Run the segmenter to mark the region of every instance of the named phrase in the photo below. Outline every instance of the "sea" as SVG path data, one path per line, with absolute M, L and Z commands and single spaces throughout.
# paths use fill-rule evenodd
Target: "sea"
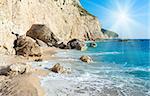
M 66 68 L 70 68 L 71 72 L 70 74 L 59 74 L 51 72 L 50 72 L 48 76 L 44 77 L 41 77 L 41 84 L 43 88 L 44 88 L 46 92 L 46 96 L 150 96 L 150 40 L 146 39 L 140 39 L 120 40 L 116 39 L 114 40 L 106 40 L 96 41 L 97 46 L 95 48 L 90 46 L 91 41 L 87 42 L 86 41 L 87 47 L 88 46 L 86 51 L 70 50 L 61 50 L 55 55 L 60 58 L 56 60 L 53 60 L 45 61 L 38 63 L 38 62 L 33 66 L 40 68 L 51 68 L 54 64 L 59 63 Z M 89 64 L 83 62 L 79 59 L 82 55 L 86 55 L 90 56 L 93 60 L 93 62 Z M 37 66 L 38 64 L 42 64 L 42 66 Z

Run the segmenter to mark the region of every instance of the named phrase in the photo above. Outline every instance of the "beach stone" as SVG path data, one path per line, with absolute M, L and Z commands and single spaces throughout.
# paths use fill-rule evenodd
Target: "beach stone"
M 65 68 L 58 63 L 56 64 L 51 68 L 50 69 L 51 71 L 57 73 L 62 73 L 60 74 L 64 73 L 62 74 L 66 73 L 64 74 L 70 74 L 71 72 L 71 68 Z
M 23 64 L 13 64 L 7 67 L 1 69 L 0 71 L 0 75 L 11 76 L 15 76 L 21 74 L 29 73 L 33 71 L 32 67 L 28 64 L 27 64 L 21 63 Z
M 66 69 L 58 63 L 56 64 L 50 69 L 52 72 L 59 73 L 65 73 Z
M 26 35 L 32 38 L 37 39 L 38 39 L 44 42 L 49 46 L 51 47 L 56 45 L 59 40 L 56 36 L 46 25 L 42 24 L 33 24 L 29 30 L 27 31 Z
M 88 56 L 81 56 L 80 60 L 84 62 L 89 63 L 93 62 L 92 58 Z
M 27 73 L 32 72 L 32 69 L 30 65 L 28 64 L 13 64 L 9 66 L 10 73 L 11 72 L 15 72 L 19 74 Z
M 77 39 L 74 39 L 70 40 L 67 44 L 67 48 L 70 49 L 75 49 L 83 51 L 86 49 L 86 44 L 83 42 Z
M 95 42 L 91 42 L 93 43 L 90 43 L 90 47 L 97 47 L 97 44 Z
M 16 39 L 18 40 L 15 40 L 14 45 L 14 47 L 16 51 L 16 55 L 28 56 L 32 56 L 41 57 L 42 53 L 40 48 L 39 45 L 36 44 L 35 40 L 34 40 L 31 38 L 27 36 L 21 36 Z

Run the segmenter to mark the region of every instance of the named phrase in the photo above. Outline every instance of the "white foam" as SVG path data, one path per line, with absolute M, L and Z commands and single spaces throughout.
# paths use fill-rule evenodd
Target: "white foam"
M 98 55 L 121 54 L 123 53 L 117 52 L 107 52 L 89 53 L 85 53 L 77 51 L 72 51 L 68 53 L 68 51 L 62 51 L 57 54 L 59 56 L 65 57 L 61 59 L 59 59 L 56 61 L 51 60 L 53 61 L 39 62 L 41 63 L 38 63 L 43 65 L 39 67 L 41 68 L 45 68 L 46 67 L 50 68 L 51 67 L 55 64 L 57 63 L 61 63 L 64 67 L 73 67 L 72 74 L 65 75 L 67 74 L 62 74 L 50 73 L 46 78 L 42 78 L 41 85 L 45 88 L 47 95 L 48 96 L 95 96 L 105 96 L 107 94 L 105 93 L 106 91 L 108 96 L 116 96 L 112 94 L 114 93 L 115 95 L 117 91 L 117 94 L 122 94 L 118 96 L 150 96 L 150 95 L 146 95 L 150 93 L 148 90 L 149 87 L 146 89 L 145 85 L 146 86 L 150 86 L 150 82 L 147 83 L 143 80 L 139 80 L 141 79 L 136 80 L 135 78 L 130 77 L 124 77 L 122 73 L 125 71 L 129 71 L 130 69 L 128 69 L 125 70 L 117 66 L 116 68 L 114 63 L 113 66 L 109 66 L 107 63 L 104 67 L 104 65 L 97 67 L 92 65 L 93 64 L 89 65 L 79 62 L 79 59 L 76 58 L 80 56 L 81 55 Z M 139 68 L 135 68 L 130 70 L 145 70 L 145 69 Z M 72 52 L 76 52 L 76 54 L 70 53 Z M 74 64 L 70 62 L 74 62 L 76 64 Z M 96 75 L 100 73 L 103 73 L 99 75 Z M 141 95 L 136 95 L 138 94 L 143 94 Z M 147 69 L 148 70 L 150 70 L 150 69 Z
M 122 54 L 122 52 L 100 52 L 96 53 L 91 53 L 88 55 L 111 55 Z

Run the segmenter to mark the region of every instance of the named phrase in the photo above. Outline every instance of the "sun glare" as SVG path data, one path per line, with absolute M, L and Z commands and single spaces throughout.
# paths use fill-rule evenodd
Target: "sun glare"
M 113 12 L 113 16 L 115 19 L 115 21 L 116 19 L 118 23 L 121 24 L 125 24 L 129 23 L 130 19 L 131 21 L 130 13 L 129 13 L 124 10 L 120 10 L 122 11 L 117 11 Z
M 119 20 L 125 20 L 129 18 L 127 13 L 126 12 L 122 12 L 117 14 L 119 15 L 117 16 Z
M 139 34 L 135 36 L 137 37 L 141 37 L 140 33 L 145 32 L 144 35 L 147 31 L 147 27 L 148 25 L 147 22 L 149 21 L 146 21 L 148 15 L 147 15 L 149 10 L 147 9 L 147 5 L 140 4 L 141 1 L 141 4 L 144 0 L 111 0 L 104 0 L 104 2 L 102 2 L 102 5 L 100 5 L 96 3 L 94 3 L 95 0 L 89 0 L 88 2 L 94 6 L 95 6 L 94 12 L 96 13 L 102 22 L 103 26 L 113 31 L 118 33 L 120 37 L 124 37 L 129 36 L 130 38 L 134 38 L 133 32 L 135 32 Z M 105 1 L 109 1 L 109 4 L 107 4 L 108 6 L 105 5 Z M 81 0 L 84 2 L 87 0 Z M 97 0 L 98 3 L 98 1 L 102 1 L 101 0 Z M 146 0 L 144 1 L 147 2 Z M 147 25 L 145 25 L 146 23 Z

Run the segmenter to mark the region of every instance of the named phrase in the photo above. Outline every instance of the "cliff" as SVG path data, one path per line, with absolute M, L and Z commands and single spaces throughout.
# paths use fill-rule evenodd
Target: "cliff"
M 101 30 L 104 35 L 108 37 L 106 38 L 111 38 L 109 39 L 114 38 L 118 38 L 120 36 L 118 34 L 112 31 L 107 30 L 102 28 Z
M 102 34 L 100 24 L 97 18 L 85 10 L 81 5 L 79 1 L 80 0 L 0 0 L 0 53 L 2 53 L 2 52 L 6 54 L 13 53 L 13 43 L 16 37 L 12 34 L 12 32 L 16 33 L 20 35 L 24 34 L 30 29 L 33 24 L 44 24 L 48 26 L 51 30 L 60 40 L 64 41 L 69 40 L 75 38 L 83 40 L 90 40 L 95 39 L 93 40 L 108 37 Z

